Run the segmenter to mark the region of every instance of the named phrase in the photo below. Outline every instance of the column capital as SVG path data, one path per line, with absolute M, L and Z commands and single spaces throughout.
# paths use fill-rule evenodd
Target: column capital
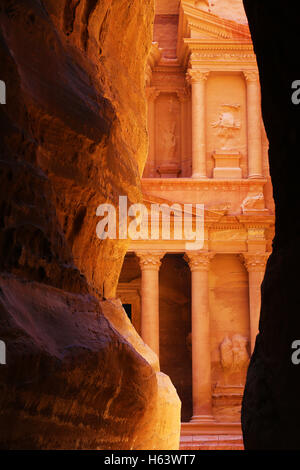
M 157 88 L 153 87 L 146 87 L 146 95 L 148 100 L 151 101 L 155 101 L 158 96 L 159 96 L 160 92 Z
M 193 69 L 191 68 L 187 70 L 186 79 L 192 83 L 198 83 L 204 81 L 205 81 L 208 79 L 210 72 L 197 69 Z
M 256 70 L 246 70 L 248 71 L 243 71 L 244 76 L 246 80 L 246 81 L 251 82 L 259 82 L 259 72 Z
M 184 256 L 185 261 L 187 261 L 192 272 L 201 271 L 208 271 L 209 269 L 211 259 L 214 257 L 214 253 L 209 252 L 205 252 L 189 251 Z
M 245 266 L 248 272 L 264 272 L 265 270 L 267 261 L 270 255 L 271 254 L 266 252 L 264 253 L 250 253 L 249 252 L 241 254 L 241 259 Z
M 135 252 L 138 257 L 141 270 L 156 270 L 158 271 L 161 265 L 161 261 L 165 254 L 164 252 Z

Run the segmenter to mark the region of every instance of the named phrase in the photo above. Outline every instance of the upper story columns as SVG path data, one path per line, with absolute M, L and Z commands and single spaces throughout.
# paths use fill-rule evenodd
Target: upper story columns
M 260 178 L 263 176 L 262 165 L 262 148 L 261 125 L 261 96 L 260 89 L 259 74 L 257 70 L 253 70 L 249 71 L 244 71 L 247 89 L 247 119 L 248 141 L 248 178 Z
M 190 80 L 192 89 L 192 178 L 207 178 L 206 161 L 206 86 L 206 82 L 209 75 L 209 71 L 202 71 L 195 69 L 188 69 L 188 79 Z

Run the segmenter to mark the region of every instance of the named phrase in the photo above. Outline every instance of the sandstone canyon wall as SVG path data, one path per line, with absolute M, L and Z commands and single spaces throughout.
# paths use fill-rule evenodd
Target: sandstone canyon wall
M 262 302 L 259 334 L 249 368 L 242 410 L 242 421 L 245 445 L 246 449 L 300 449 L 299 429 L 300 415 L 300 366 L 292 363 L 292 343 L 300 338 L 299 266 L 299 179 L 298 166 L 300 139 L 300 108 L 292 103 L 292 81 L 300 79 L 300 68 L 295 46 L 299 40 L 299 20 L 300 16 L 299 3 L 295 1 L 290 2 L 288 8 L 279 2 L 252 0 L 244 0 L 260 71 L 263 119 L 270 144 L 269 157 L 276 209 L 276 233 L 273 245 L 273 252 L 268 262 L 265 276 L 262 286 Z
M 152 38 L 153 0 L 22 0 L 2 0 L 0 7 L 0 78 L 7 86 L 7 104 L 0 106 L 1 139 L 0 144 L 1 185 L 0 196 L 0 337 L 7 344 L 7 366 L 0 366 L 0 449 L 171 449 L 179 446 L 180 402 L 169 378 L 160 373 L 156 356 L 144 345 L 131 326 L 119 302 L 113 299 L 126 248 L 126 242 L 100 241 L 96 236 L 96 207 L 103 202 L 117 204 L 119 195 L 126 195 L 132 203 L 141 200 L 140 179 L 147 153 L 146 110 L 144 91 L 144 69 Z

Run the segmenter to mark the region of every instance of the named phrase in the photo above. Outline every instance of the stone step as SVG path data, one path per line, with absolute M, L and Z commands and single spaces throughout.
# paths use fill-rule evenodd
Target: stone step
M 192 435 L 190 436 L 181 436 L 180 450 L 244 450 L 242 435 Z

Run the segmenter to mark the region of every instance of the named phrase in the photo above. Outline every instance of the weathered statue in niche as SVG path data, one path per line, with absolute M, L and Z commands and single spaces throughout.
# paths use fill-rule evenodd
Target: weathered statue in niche
M 236 146 L 237 131 L 241 130 L 241 123 L 237 116 L 240 108 L 240 104 L 222 104 L 218 119 L 212 123 L 212 127 L 216 128 L 220 143 L 220 149 L 215 150 L 228 151 L 233 150 Z
M 178 101 L 171 96 L 169 99 L 164 102 L 162 109 L 162 114 L 164 118 L 161 122 L 161 130 L 159 129 L 160 150 L 158 172 L 163 177 L 177 177 L 181 171 L 179 159 L 179 148 L 178 144 L 179 140 L 178 131 L 178 118 L 179 114 L 178 105 Z
M 166 158 L 166 161 L 169 163 L 173 162 L 176 155 L 177 144 L 176 127 L 176 123 L 175 121 L 170 123 L 168 127 L 165 130 L 163 134 L 163 144 L 164 154 Z
M 220 353 L 221 365 L 223 369 L 224 373 L 224 383 L 234 385 L 232 384 L 237 384 L 242 385 L 249 362 L 249 353 L 247 348 L 248 342 L 247 338 L 239 334 L 235 334 L 232 338 L 226 336 L 220 346 Z

